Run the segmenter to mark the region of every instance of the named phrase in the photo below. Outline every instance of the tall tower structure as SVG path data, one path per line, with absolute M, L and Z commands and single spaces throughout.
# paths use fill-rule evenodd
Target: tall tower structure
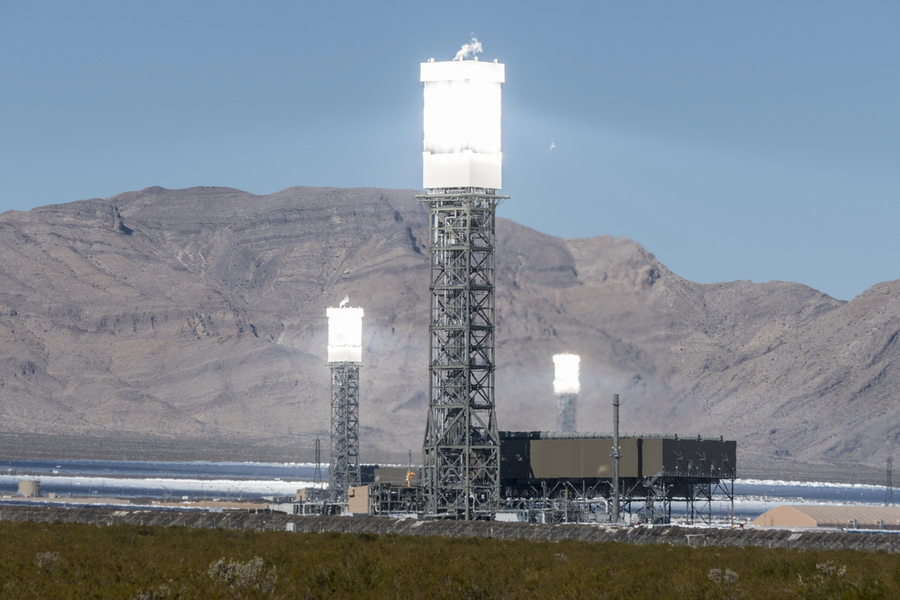
M 363 308 L 348 308 L 349 298 L 345 297 L 338 308 L 327 308 L 328 328 L 328 362 L 331 372 L 331 461 L 328 472 L 331 497 L 335 501 L 346 501 L 349 487 L 360 485 L 358 425 L 359 421 L 359 371 L 362 364 L 362 328 Z
M 500 445 L 494 398 L 495 258 L 495 208 L 505 197 L 495 194 L 501 186 L 500 116 L 500 88 L 505 78 L 504 64 L 474 60 L 432 61 L 421 64 L 421 79 L 424 83 L 424 127 L 423 186 L 428 192 L 419 198 L 430 208 L 430 382 L 429 405 L 423 449 L 423 477 L 428 511 L 466 519 L 491 518 L 499 506 Z
M 580 390 L 579 372 L 580 362 L 580 356 L 565 353 L 552 356 L 555 365 L 554 392 L 557 398 L 558 415 L 557 420 L 557 430 L 563 432 L 576 432 L 576 422 L 577 396 Z

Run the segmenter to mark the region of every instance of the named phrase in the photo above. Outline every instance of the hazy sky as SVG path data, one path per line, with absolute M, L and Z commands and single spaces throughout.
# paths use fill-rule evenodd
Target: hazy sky
M 473 35 L 484 44 L 481 59 L 506 63 L 503 108 L 504 193 L 513 197 L 499 208 L 499 214 L 546 233 L 563 237 L 626 236 L 639 242 L 679 276 L 705 283 L 743 279 L 797 281 L 846 300 L 878 282 L 900 278 L 900 2 L 703 2 L 355 2 L 133 2 L 0 0 L 0 211 L 111 195 L 147 187 L 230 186 L 262 195 L 292 186 L 421 188 L 422 102 L 419 62 L 450 59 Z

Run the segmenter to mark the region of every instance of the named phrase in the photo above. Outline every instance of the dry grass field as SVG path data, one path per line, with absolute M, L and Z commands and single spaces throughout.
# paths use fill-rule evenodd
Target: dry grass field
M 119 598 L 147 600 L 169 598 L 427 598 L 843 598 L 900 598 L 900 557 L 883 553 L 668 546 L 602 543 L 420 537 L 215 530 L 118 525 L 109 527 L 75 524 L 2 521 L 0 525 L 0 599 Z

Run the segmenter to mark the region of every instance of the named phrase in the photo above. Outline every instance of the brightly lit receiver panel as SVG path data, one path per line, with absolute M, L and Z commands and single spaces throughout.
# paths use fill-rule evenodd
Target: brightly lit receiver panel
M 361 363 L 362 349 L 362 328 L 363 308 L 327 308 L 328 326 L 328 363 L 343 362 Z
M 421 80 L 424 84 L 424 126 L 423 187 L 428 189 L 443 188 L 476 188 L 501 189 L 501 85 L 505 80 L 505 65 L 494 62 L 480 62 L 476 60 L 421 63 Z
M 553 356 L 555 368 L 554 391 L 555 394 L 576 394 L 580 391 L 579 374 L 580 357 L 572 354 L 558 354 Z

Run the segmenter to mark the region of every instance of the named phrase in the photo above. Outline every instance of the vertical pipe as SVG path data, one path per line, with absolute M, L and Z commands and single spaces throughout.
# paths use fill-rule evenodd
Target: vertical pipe
M 619 395 L 614 393 L 613 400 L 613 418 L 614 424 L 612 457 L 613 459 L 612 472 L 613 494 L 613 512 L 612 519 L 614 523 L 618 523 L 620 518 L 619 511 L 619 461 L 620 457 L 619 438 Z

